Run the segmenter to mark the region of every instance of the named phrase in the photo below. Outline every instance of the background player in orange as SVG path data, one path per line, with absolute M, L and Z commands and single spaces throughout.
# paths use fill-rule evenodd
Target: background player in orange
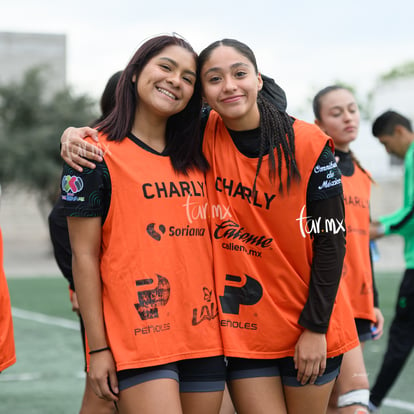
M 104 161 L 93 170 L 85 169 L 81 175 L 66 165 L 62 180 L 62 194 L 68 219 L 75 285 L 90 348 L 89 376 L 97 396 L 116 402 L 120 413 L 218 413 L 222 399 L 225 371 L 213 279 L 211 245 L 205 211 L 207 201 L 204 177 L 207 164 L 202 154 L 199 138 L 201 98 L 196 55 L 188 42 L 174 36 L 160 36 L 149 40 L 140 47 L 124 70 L 118 85 L 115 110 L 98 125 L 100 145 L 105 152 Z
M 85 372 L 86 370 L 86 349 L 84 324 L 80 315 L 79 306 L 73 280 L 72 265 L 72 255 L 69 237 L 67 221 L 66 217 L 63 213 L 63 209 L 64 203 L 60 196 L 52 209 L 48 217 L 49 230 L 56 261 L 60 270 L 69 283 L 70 302 L 73 310 L 79 317 L 82 342 L 85 355 Z M 89 377 L 86 376 L 84 392 L 79 413 L 82 414 L 110 414 L 115 413 L 115 407 L 113 403 L 98 397 L 93 390 L 90 384 Z M 116 86 L 121 75 L 122 71 L 118 71 L 110 77 L 105 87 L 100 100 L 101 116 L 92 125 L 96 125 L 109 115 L 115 105 L 115 94 Z
M 342 276 L 342 284 L 350 299 L 360 342 L 361 345 L 344 354 L 341 371 L 336 383 L 330 400 L 329 413 L 347 413 L 354 414 L 358 408 L 358 413 L 367 413 L 369 400 L 369 383 L 364 363 L 362 351 L 365 341 L 372 339 L 379 339 L 383 332 L 384 319 L 378 305 L 378 297 L 375 287 L 372 263 L 370 255 L 370 239 L 369 235 L 370 223 L 370 199 L 372 178 L 356 159 L 350 148 L 351 143 L 357 138 L 359 129 L 360 117 L 358 105 L 352 92 L 346 88 L 338 85 L 331 85 L 319 91 L 315 96 L 313 102 L 313 108 L 316 124 L 328 135 L 333 139 L 335 146 L 335 157 L 342 174 L 342 182 L 344 193 L 347 234 L 346 252 Z
M 16 362 L 15 346 L 14 342 L 13 325 L 11 310 L 11 306 L 8 287 L 3 267 L 3 241 L 0 227 L 0 373 Z M 1 194 L 1 188 L 0 190 L 0 196 Z
M 356 346 L 358 342 L 348 303 L 338 288 L 345 249 L 344 208 L 340 175 L 333 156 L 331 139 L 315 126 L 293 118 L 262 95 L 263 80 L 258 70 L 255 56 L 248 46 L 236 40 L 226 39 L 213 43 L 199 54 L 199 63 L 204 97 L 211 109 L 204 133 L 203 148 L 211 167 L 206 176 L 210 204 L 215 208 L 212 218 L 212 235 L 216 285 L 220 301 L 220 317 L 225 354 L 228 359 L 228 384 L 237 413 L 322 413 L 326 410 L 330 393 L 339 370 L 342 354 Z M 327 178 L 321 171 L 329 171 L 332 175 Z

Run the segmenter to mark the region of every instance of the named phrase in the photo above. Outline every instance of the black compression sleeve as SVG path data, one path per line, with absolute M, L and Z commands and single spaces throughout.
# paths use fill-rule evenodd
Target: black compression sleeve
M 325 223 L 325 218 L 335 225 L 335 231 L 325 231 L 312 235 L 313 239 L 313 260 L 311 270 L 311 278 L 308 299 L 299 318 L 299 324 L 309 330 L 321 333 L 326 333 L 334 304 L 340 280 L 345 252 L 345 233 L 344 210 L 344 203 L 342 194 L 334 197 L 322 200 L 309 202 L 307 208 L 307 215 L 316 218 L 321 218 L 321 223 Z

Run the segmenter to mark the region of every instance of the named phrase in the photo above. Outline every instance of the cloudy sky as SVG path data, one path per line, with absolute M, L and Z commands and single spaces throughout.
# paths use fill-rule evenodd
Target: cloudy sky
M 287 92 L 290 112 L 301 111 L 315 91 L 339 79 L 356 87 L 361 97 L 374 87 L 378 77 L 395 66 L 414 59 L 414 31 L 413 27 L 414 5 L 413 0 L 350 0 L 342 2 L 330 0 L 299 0 L 295 1 L 263 0 L 212 1 L 162 0 L 116 0 L 109 2 L 105 0 L 2 0 L 0 11 L 0 31 L 67 34 L 67 68 L 68 82 L 76 91 L 98 97 L 110 75 L 125 66 L 133 53 L 143 40 L 156 34 L 177 32 L 191 42 L 197 53 L 213 41 L 225 37 L 233 37 L 246 43 L 255 51 L 260 71 L 274 78 Z

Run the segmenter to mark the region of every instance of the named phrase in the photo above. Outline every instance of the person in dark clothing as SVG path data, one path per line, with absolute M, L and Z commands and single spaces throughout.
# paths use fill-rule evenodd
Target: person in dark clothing
M 373 123 L 372 132 L 384 146 L 389 154 L 393 154 L 404 160 L 404 197 L 403 206 L 391 214 L 379 217 L 378 221 L 372 223 L 371 230 L 371 238 L 374 239 L 394 234 L 398 234 L 404 238 L 404 255 L 406 267 L 399 289 L 396 305 L 395 315 L 390 327 L 387 349 L 383 359 L 381 367 L 370 393 L 370 412 L 377 412 L 386 396 L 402 371 L 414 345 L 414 213 L 414 135 L 410 120 L 395 111 L 387 111 L 378 117 Z
M 72 255 L 70 243 L 66 216 L 62 213 L 63 205 L 63 200 L 59 197 L 52 209 L 48 217 L 48 221 L 50 237 L 52 243 L 55 260 L 63 276 L 67 279 L 69 286 L 70 299 L 72 306 L 72 311 L 76 312 L 79 317 L 80 323 L 80 330 L 82 339 L 84 354 L 86 353 L 85 331 L 82 318 L 80 315 L 78 302 L 73 279 L 72 268 Z M 80 414 L 111 414 L 115 413 L 115 407 L 113 403 L 98 398 L 91 388 L 87 377 L 85 383 L 85 387 L 80 412 Z M 106 85 L 100 101 L 101 116 L 92 125 L 96 125 L 107 116 L 112 110 L 115 104 L 115 90 L 122 71 L 118 71 L 111 76 Z M 85 362 L 85 371 L 86 369 L 86 360 Z

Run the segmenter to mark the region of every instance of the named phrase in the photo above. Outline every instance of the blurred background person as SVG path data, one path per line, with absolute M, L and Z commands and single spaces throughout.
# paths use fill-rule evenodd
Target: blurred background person
M 352 92 L 348 89 L 339 85 L 332 85 L 324 88 L 315 95 L 313 102 L 313 108 L 316 124 L 328 135 L 333 139 L 335 146 L 335 158 L 342 175 L 341 179 L 344 193 L 346 233 L 346 249 L 341 282 L 350 299 L 360 342 L 360 346 L 353 349 L 344 354 L 341 370 L 334 387 L 327 413 L 353 414 L 357 408 L 359 413 L 367 413 L 369 397 L 369 384 L 364 362 L 362 350 L 366 341 L 372 339 L 379 339 L 382 335 L 384 319 L 378 305 L 378 296 L 375 287 L 373 269 L 370 251 L 369 231 L 370 227 L 370 200 L 372 179 L 370 175 L 359 163 L 350 148 L 351 143 L 357 139 L 360 122 L 360 115 L 358 105 Z
M 371 238 L 374 239 L 390 235 L 401 235 L 404 239 L 404 256 L 406 268 L 399 289 L 394 318 L 390 327 L 387 347 L 379 373 L 371 390 L 370 399 L 370 412 L 376 412 L 401 372 L 412 350 L 414 343 L 414 200 L 414 135 L 410 120 L 404 116 L 394 111 L 387 111 L 378 117 L 374 122 L 372 128 L 372 133 L 384 146 L 387 152 L 404 160 L 404 189 L 403 206 L 395 212 L 381 217 L 371 225 Z

